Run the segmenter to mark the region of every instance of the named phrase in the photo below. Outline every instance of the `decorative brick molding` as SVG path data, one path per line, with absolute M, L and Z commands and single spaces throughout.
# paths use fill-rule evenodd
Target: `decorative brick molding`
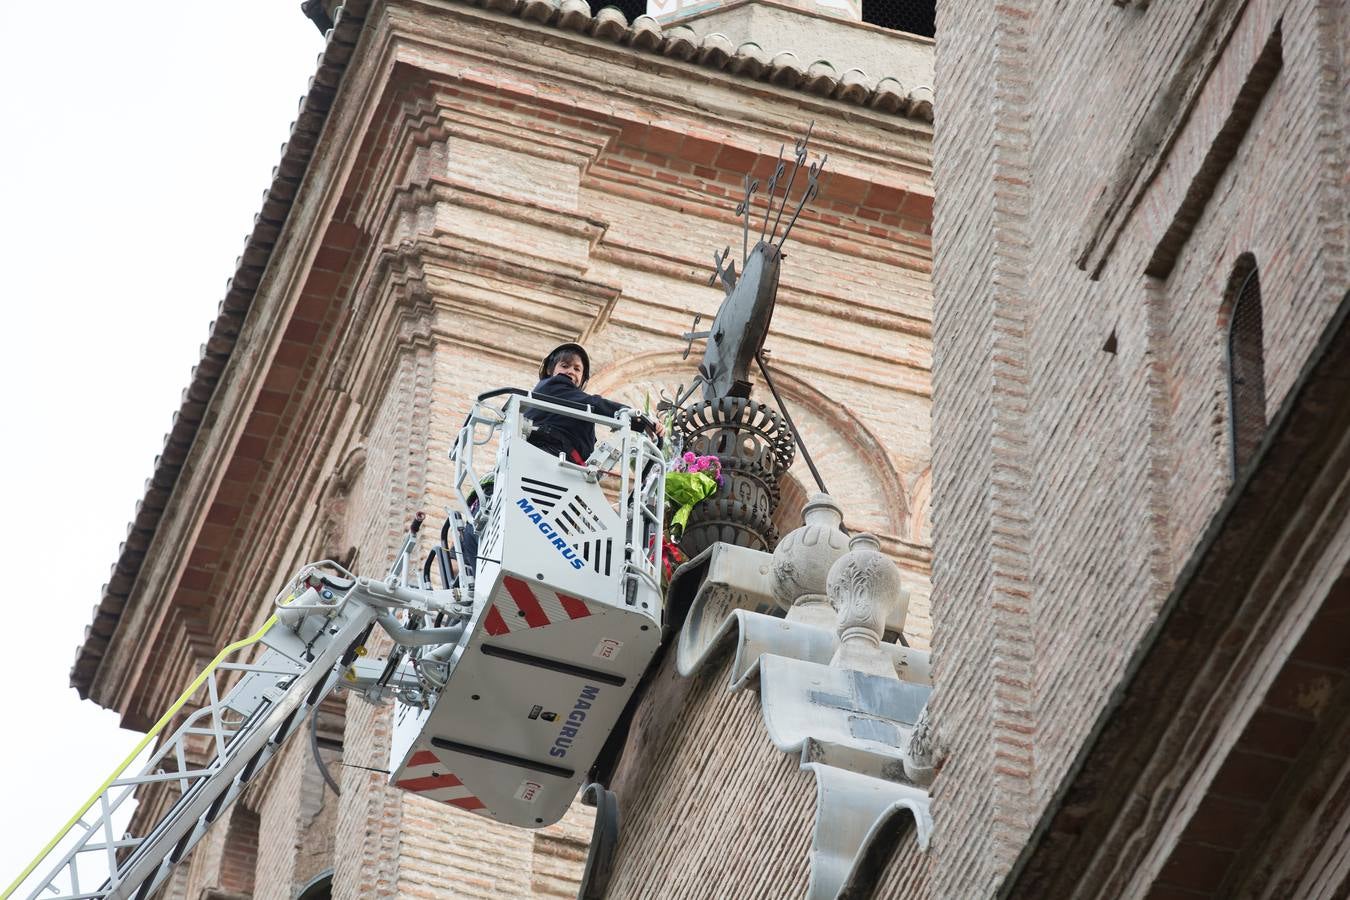
M 1031 33 L 1028 22 L 1035 5 L 1017 0 L 996 3 L 993 61 L 996 68 L 994 143 L 992 158 L 994 190 L 993 228 L 1001 237 L 993 252 L 992 280 L 991 425 L 990 544 L 991 578 L 988 614 L 992 626 L 991 693 L 992 788 L 988 802 L 995 822 L 993 855 L 986 862 L 997 876 L 1009 868 L 1034 824 L 1036 705 L 1035 591 L 1031 571 L 1031 480 L 1031 328 L 1035 310 L 1027 279 L 1031 264 L 1029 215 L 1032 201 L 1031 130 L 1036 86 L 1030 74 Z
M 1076 264 L 1094 279 L 1099 278 L 1123 231 L 1151 183 L 1157 178 L 1182 132 L 1195 111 L 1203 91 L 1229 45 L 1230 38 L 1249 7 L 1246 0 L 1226 0 L 1211 4 L 1192 20 L 1168 82 L 1155 87 L 1148 109 L 1135 121 L 1131 133 L 1113 168 L 1113 174 L 1095 201 L 1088 221 L 1088 231 L 1076 253 Z

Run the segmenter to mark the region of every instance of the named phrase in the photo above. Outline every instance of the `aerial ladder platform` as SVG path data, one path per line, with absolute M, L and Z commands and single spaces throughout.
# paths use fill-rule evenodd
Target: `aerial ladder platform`
M 572 802 L 661 640 L 664 609 L 660 583 L 665 460 L 630 409 L 612 418 L 508 388 L 480 395 L 451 449 L 455 496 L 439 541 L 418 567 L 422 515 L 417 515 L 384 579 L 360 576 L 329 560 L 304 565 L 277 593 L 272 614 L 256 633 L 225 647 L 169 709 L 126 760 L 0 896 L 50 900 L 143 900 L 150 898 L 226 810 L 336 689 L 349 689 L 373 704 L 396 703 L 389 782 L 402 789 L 514 826 L 541 827 L 558 821 Z M 570 416 L 595 426 L 600 438 L 592 457 L 578 464 L 529 444 L 531 410 Z M 139 788 L 165 782 L 177 787 L 177 797 L 138 835 L 120 834 L 115 825 Z M 393 641 L 387 657 L 374 660 L 365 649 L 377 627 Z M 148 761 L 132 772 L 135 762 L 153 745 Z

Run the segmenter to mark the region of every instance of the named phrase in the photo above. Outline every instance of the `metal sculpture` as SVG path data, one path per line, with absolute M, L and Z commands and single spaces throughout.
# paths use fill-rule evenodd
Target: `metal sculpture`
M 757 549 L 771 550 L 778 537 L 771 520 L 778 501 L 778 479 L 791 465 L 796 447 L 800 447 L 822 491 L 824 484 L 794 430 L 763 361 L 763 350 L 776 302 L 784 244 L 806 206 L 819 194 L 821 177 L 828 155 L 808 164 L 808 145 L 813 125 L 795 145 L 790 174 L 781 148 L 767 187 L 761 215 L 755 202 L 761 183 L 746 174 L 742 199 L 735 209 L 742 222 L 742 260 L 739 274 L 729 246 L 714 254 L 714 270 L 708 284 L 721 283 L 726 295 L 709 330 L 685 333 L 687 359 L 694 340 L 707 340 L 696 381 L 702 385 L 703 401 L 679 409 L 673 425 L 686 450 L 719 457 L 725 484 L 717 495 L 695 508 L 680 544 L 691 557 L 719 541 Z M 756 362 L 775 399 L 777 408 L 751 400 L 750 366 Z M 790 214 L 793 188 L 803 170 L 806 180 Z M 758 221 L 758 237 L 752 249 L 749 243 Z
M 766 184 L 767 192 L 757 241 L 752 250 L 749 243 L 755 217 L 755 199 L 760 182 L 746 174 L 743 198 L 735 210 L 742 220 L 743 248 L 741 272 L 738 276 L 734 259 L 728 261 L 730 246 L 714 254 L 714 270 L 708 284 L 722 283 L 726 296 L 709 331 L 686 334 L 686 340 L 708 339 L 699 370 L 705 401 L 726 397 L 750 397 L 749 368 L 763 347 L 773 313 L 783 256 L 782 247 L 806 205 L 819 194 L 821 173 L 829 156 L 807 165 L 809 137 L 813 126 L 809 126 L 806 135 L 795 144 L 792 173 L 783 183 L 786 165 L 781 146 L 773 174 Z M 807 169 L 806 184 L 780 236 L 779 230 L 794 184 L 803 167 Z M 782 195 L 777 194 L 780 184 L 784 184 Z

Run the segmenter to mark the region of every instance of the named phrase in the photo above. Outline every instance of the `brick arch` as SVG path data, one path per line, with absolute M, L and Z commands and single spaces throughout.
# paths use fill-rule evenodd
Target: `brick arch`
M 930 500 L 932 483 L 932 467 L 927 466 L 912 486 L 910 496 L 912 507 L 909 540 L 919 544 L 931 545 L 931 536 L 929 529 Z
M 816 489 L 814 483 L 806 486 L 791 470 L 779 480 L 780 497 L 778 506 L 773 515 L 773 523 L 781 537 L 803 524 L 802 513 L 806 503 Z
M 866 424 L 842 402 L 831 397 L 808 382 L 774 366 L 773 379 L 822 474 L 826 485 L 845 511 L 845 523 L 850 529 L 878 531 L 893 536 L 908 536 L 911 527 L 910 500 L 886 448 Z M 595 354 L 596 367 L 587 390 L 640 407 L 649 392 L 653 405 L 658 400 L 656 389 L 663 386 L 672 397 L 676 386 L 691 379 L 696 363 L 674 351 L 655 351 L 606 362 L 602 351 Z M 799 452 L 789 473 L 809 494 L 816 490 L 815 483 Z M 772 405 L 772 398 L 765 386 L 758 387 L 756 397 Z
M 239 803 L 231 811 L 227 830 L 224 837 L 219 875 L 219 886 L 225 892 L 234 896 L 250 896 L 255 888 L 261 819 L 259 813 Z
M 367 452 L 364 444 L 359 444 L 348 451 L 322 490 L 319 500 L 319 524 L 316 550 L 319 558 L 331 559 L 350 569 L 355 565 L 358 548 L 353 530 L 349 507 L 356 488 L 366 468 Z

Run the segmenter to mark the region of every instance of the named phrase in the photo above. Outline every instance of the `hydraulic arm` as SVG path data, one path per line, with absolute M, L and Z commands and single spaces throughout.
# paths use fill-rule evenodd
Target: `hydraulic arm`
M 257 634 L 226 647 L 189 687 L 129 757 L 2 896 L 7 899 L 27 884 L 41 862 L 56 860 L 26 896 L 65 900 L 80 898 L 143 898 L 151 896 L 176 863 L 183 859 L 225 809 L 278 752 L 356 660 L 374 623 L 395 609 L 416 609 L 424 615 L 436 609 L 438 592 L 407 590 L 400 581 L 416 539 L 412 530 L 386 582 L 357 578 L 328 561 L 303 567 L 275 600 L 277 608 Z M 115 815 L 139 787 L 161 782 L 175 782 L 179 795 L 143 836 L 117 836 L 113 823 Z M 192 710 L 137 773 L 128 773 L 131 764 L 185 708 Z M 264 650 L 252 664 L 235 659 L 259 643 Z M 207 756 L 204 765 L 192 761 Z
M 663 605 L 659 584 L 664 461 L 652 443 L 632 429 L 626 412 L 618 420 L 553 405 L 515 390 L 480 397 L 453 450 L 458 508 L 424 569 L 412 564 L 423 516 L 417 515 L 383 581 L 357 576 L 329 560 L 302 567 L 275 598 L 275 610 L 256 634 L 225 647 L 152 728 L 140 745 L 1 895 L 56 900 L 148 899 L 335 687 L 350 688 L 374 704 L 395 700 L 406 709 L 397 722 L 390 762 L 393 785 L 504 822 L 537 828 L 564 814 L 660 641 Z M 528 443 L 531 426 L 523 410 L 533 406 L 574 416 L 611 432 L 583 465 L 549 455 Z M 114 823 L 138 789 L 167 783 L 177 794 L 139 837 L 120 833 Z M 377 626 L 390 636 L 394 647 L 384 660 L 365 659 L 367 638 Z M 478 472 L 474 450 L 496 443 L 496 455 Z M 443 584 L 433 588 L 429 573 L 437 559 Z M 153 744 L 153 755 L 133 774 L 133 763 Z M 615 504 L 601 482 L 616 478 Z M 508 395 L 496 407 L 485 400 Z

